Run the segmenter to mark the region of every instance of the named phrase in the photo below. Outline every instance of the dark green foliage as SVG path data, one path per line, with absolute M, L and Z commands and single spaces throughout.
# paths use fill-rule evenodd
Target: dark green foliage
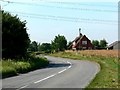
M 26 26 L 26 21 L 22 21 L 24 22 L 20 21 L 20 19 L 16 16 L 14 16 L 9 13 L 3 11 L 2 14 L 2 54 L 3 56 L 1 57 L 6 58 L 20 58 L 25 57 L 27 51 L 28 45 L 29 47 L 29 42 L 30 42 L 28 34 L 26 30 L 27 29 Z
M 38 51 L 38 43 L 36 41 L 32 41 L 34 42 L 30 43 L 28 50 L 29 51 L 34 52 Z
M 39 50 L 40 52 L 43 51 L 46 53 L 50 53 L 51 51 L 51 44 L 49 43 L 41 43 L 43 44 L 39 45 Z
M 98 40 L 93 40 L 92 43 L 95 47 L 95 48 L 99 48 L 100 47 L 99 42 Z
M 63 36 L 57 35 L 59 36 L 55 36 L 54 40 L 52 42 L 52 49 L 56 51 L 56 52 L 59 51 L 63 51 L 67 49 L 67 41 L 65 37 Z
M 106 40 L 104 39 L 99 41 L 97 40 L 93 40 L 92 43 L 95 47 L 97 49 L 106 49 L 107 44 L 108 44 Z
M 104 39 L 102 40 L 100 40 L 100 47 L 102 48 L 106 48 L 107 44 L 108 44 L 106 40 Z
M 32 68 L 31 69 L 33 70 L 38 69 L 44 67 L 45 67 L 49 64 L 49 60 L 48 62 L 46 58 L 35 57 L 37 58 L 33 57 L 32 56 L 30 63 L 30 64 Z

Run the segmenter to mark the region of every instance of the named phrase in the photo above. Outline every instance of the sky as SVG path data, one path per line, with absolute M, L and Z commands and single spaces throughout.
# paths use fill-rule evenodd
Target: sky
M 64 35 L 69 43 L 70 40 L 71 41 L 73 41 L 79 34 L 79 28 L 81 28 L 81 32 L 82 34 L 87 36 L 91 41 L 94 40 L 99 40 L 106 39 L 106 40 L 108 43 L 109 44 L 113 42 L 118 40 L 118 0 L 101 0 L 101 2 L 99 2 L 96 0 L 49 0 L 0 0 L 1 5 L 3 10 L 4 10 L 11 13 L 11 14 L 16 15 L 16 13 L 21 20 L 22 21 L 26 20 L 27 24 L 26 23 L 27 29 L 27 31 L 31 40 L 32 41 L 36 41 L 39 43 L 51 43 L 51 40 L 54 40 L 55 36 L 59 35 L 57 34 Z M 8 1 L 10 2 L 5 2 Z

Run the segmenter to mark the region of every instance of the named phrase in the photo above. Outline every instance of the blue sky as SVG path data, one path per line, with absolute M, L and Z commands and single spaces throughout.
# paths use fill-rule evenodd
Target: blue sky
M 26 31 L 30 34 L 30 38 L 33 42 L 34 40 L 40 43 L 44 43 L 46 42 L 50 43 L 54 38 L 56 35 L 61 34 L 59 35 L 64 35 L 68 41 L 71 41 L 78 36 L 78 31 L 80 27 L 81 29 L 82 34 L 85 34 L 89 39 L 94 40 L 98 40 L 105 39 L 107 40 L 109 44 L 113 42 L 118 40 L 118 5 L 117 0 L 109 0 L 112 2 L 93 2 L 94 0 L 91 2 L 86 0 L 85 0 L 87 2 L 78 2 L 78 0 L 68 0 L 70 1 L 64 0 L 56 0 L 58 1 L 52 0 L 16 0 L 11 0 L 9 0 L 14 2 L 12 3 L 11 1 L 9 4 L 6 2 L 0 2 L 2 5 L 2 9 L 6 11 L 8 11 L 14 15 L 18 15 L 22 21 L 26 20 L 27 22 L 27 26 L 28 30 Z M 82 0 L 80 1 L 84 1 L 84 0 Z

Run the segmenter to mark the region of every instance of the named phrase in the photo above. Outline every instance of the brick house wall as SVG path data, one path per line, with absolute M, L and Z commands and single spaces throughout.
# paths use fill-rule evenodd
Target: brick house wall
M 94 46 L 91 42 L 86 36 L 87 35 L 83 35 L 78 37 L 72 42 L 72 44 L 70 46 L 70 48 L 74 49 L 72 50 L 79 49 L 94 49 Z
M 93 49 L 94 47 L 89 39 L 84 35 L 81 39 L 76 46 L 76 48 L 87 49 Z

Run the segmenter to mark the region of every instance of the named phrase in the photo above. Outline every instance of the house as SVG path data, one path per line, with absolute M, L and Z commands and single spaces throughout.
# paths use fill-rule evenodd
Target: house
M 71 45 L 69 47 L 70 49 L 77 50 L 83 50 L 90 49 L 94 49 L 94 46 L 91 42 L 86 35 L 83 35 L 80 33 L 79 37 L 76 37 L 75 40 L 73 40 Z
M 114 42 L 108 46 L 107 47 L 108 50 L 116 50 L 120 49 L 120 41 L 116 41 Z

